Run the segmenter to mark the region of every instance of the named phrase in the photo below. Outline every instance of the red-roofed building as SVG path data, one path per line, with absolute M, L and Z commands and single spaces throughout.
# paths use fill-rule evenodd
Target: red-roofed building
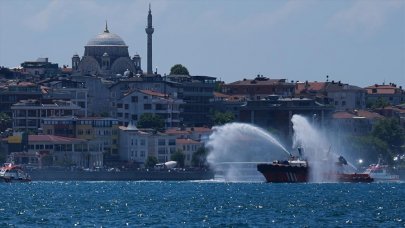
M 365 88 L 367 92 L 366 101 L 367 101 L 367 105 L 371 107 L 373 103 L 374 103 L 378 100 L 381 100 L 386 102 L 392 105 L 396 105 L 400 104 L 405 103 L 405 90 L 403 90 L 401 86 L 397 87 L 397 85 L 392 83 L 388 84 L 390 85 L 380 85 L 376 84 Z
M 174 135 L 178 139 L 192 139 L 198 141 L 206 142 L 211 134 L 212 133 L 212 129 L 205 127 L 193 127 L 189 128 L 182 127 L 178 128 L 169 128 L 165 130 L 165 133 L 169 135 Z
M 264 98 L 270 95 L 279 95 L 287 97 L 289 96 L 293 96 L 295 92 L 295 84 L 286 82 L 286 79 L 270 79 L 259 75 L 254 79 L 245 79 L 234 82 L 227 84 L 222 85 L 222 92 L 228 95 L 234 95 L 243 96 L 250 100 L 259 100 Z
M 348 135 L 346 134 L 357 135 L 365 135 L 371 132 L 373 126 L 376 122 L 384 117 L 376 112 L 372 112 L 365 110 L 355 110 L 353 111 L 340 111 L 333 113 L 332 118 L 332 124 L 333 128 L 337 134 L 341 134 Z
M 366 91 L 359 87 L 346 84 L 339 82 L 307 82 L 297 82 L 295 86 L 296 96 L 299 97 L 304 97 L 313 99 L 322 104 L 329 105 L 333 105 L 337 111 L 361 109 L 365 109 L 365 95 Z

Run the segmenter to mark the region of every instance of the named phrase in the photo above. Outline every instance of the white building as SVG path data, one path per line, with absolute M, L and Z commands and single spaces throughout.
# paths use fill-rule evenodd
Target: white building
M 185 163 L 184 161 L 185 166 L 191 166 L 192 164 L 192 157 L 195 152 L 200 148 L 204 146 L 204 143 L 191 139 L 176 139 L 176 148 L 184 153 L 185 157 Z
M 180 105 L 184 102 L 180 99 L 172 98 L 165 94 L 150 90 L 134 90 L 127 93 L 127 94 L 117 101 L 116 106 L 117 114 L 116 112 L 116 117 L 119 121 L 119 125 L 123 126 L 127 126 L 131 123 L 136 124 L 142 114 L 147 113 L 151 113 L 159 116 L 163 119 L 165 123 L 165 127 L 170 127 L 179 126 L 180 120 Z

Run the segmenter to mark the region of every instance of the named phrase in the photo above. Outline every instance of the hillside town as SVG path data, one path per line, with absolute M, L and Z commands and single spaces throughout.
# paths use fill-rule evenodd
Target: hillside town
M 182 167 L 193 167 L 206 165 L 201 160 L 206 151 L 205 144 L 213 130 L 213 126 L 234 122 L 250 123 L 272 132 L 287 145 L 291 144 L 293 133 L 291 118 L 295 113 L 308 117 L 318 126 L 331 128 L 338 135 L 340 140 L 357 139 L 357 152 L 362 153 L 373 153 L 370 162 L 380 156 L 383 151 L 389 151 L 392 160 L 404 160 L 405 90 L 394 82 L 376 82 L 364 88 L 324 76 L 324 81 L 296 81 L 264 75 L 254 75 L 240 76 L 239 80 L 228 83 L 218 80 L 218 76 L 190 75 L 186 67 L 174 63 L 170 73 L 162 75 L 152 69 L 152 14 L 149 8 L 147 33 L 147 70 L 143 71 L 140 54 L 130 55 L 127 44 L 121 37 L 113 33 L 106 23 L 103 31 L 85 44 L 83 57 L 75 53 L 71 59 L 71 65 L 60 65 L 47 58 L 25 61 L 15 68 L 0 67 L 1 162 L 11 159 L 16 163 L 34 167 L 61 166 L 71 166 L 93 169 L 97 167 L 131 167 L 142 168 L 176 159 Z M 390 122 L 400 133 L 395 137 L 390 137 L 384 142 L 376 141 L 376 126 Z

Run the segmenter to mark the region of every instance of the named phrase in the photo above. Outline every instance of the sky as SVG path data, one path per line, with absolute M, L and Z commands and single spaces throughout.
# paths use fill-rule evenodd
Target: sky
M 157 68 L 160 74 L 168 74 L 173 64 L 181 64 L 187 67 L 191 75 L 202 75 L 213 76 L 228 83 L 244 79 L 252 79 L 258 74 L 274 79 L 286 79 L 290 81 L 325 81 L 328 74 L 329 79 L 363 87 L 375 84 L 392 83 L 405 87 L 405 0 L 294 0 L 290 1 L 272 0 L 236 1 L 226 0 L 207 1 L 201 0 L 142 1 L 130 0 L 85 0 L 81 1 L 57 0 L 0 0 L 0 66 L 13 67 L 19 66 L 24 61 L 35 60 L 39 57 L 48 57 L 49 61 L 71 66 L 71 57 L 76 53 L 82 56 L 86 42 L 103 31 L 107 19 L 110 32 L 117 34 L 127 43 L 131 57 L 137 53 L 142 57 L 142 68 L 146 72 L 146 35 L 145 30 L 149 3 L 151 3 L 153 19 L 153 69 Z

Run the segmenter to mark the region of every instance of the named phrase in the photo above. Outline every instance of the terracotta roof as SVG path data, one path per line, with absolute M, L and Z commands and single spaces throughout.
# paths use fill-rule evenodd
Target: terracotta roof
M 213 92 L 214 97 L 221 98 L 228 98 L 231 96 L 229 95 L 217 92 Z
M 318 92 L 324 89 L 325 89 L 326 82 L 307 82 L 309 83 L 304 82 L 300 82 L 296 83 L 296 93 L 300 93 L 306 90 L 307 91 L 311 91 Z
M 352 112 L 342 111 L 333 113 L 333 118 L 336 119 L 349 119 L 359 117 L 361 117 L 369 119 L 376 119 L 383 118 L 383 116 L 375 112 L 371 112 L 366 110 L 356 110 Z
M 18 85 L 19 86 L 23 87 L 36 86 L 36 84 L 29 82 L 19 82 Z
M 87 141 L 83 139 L 73 138 L 64 137 L 52 135 L 29 135 L 28 137 L 28 141 L 31 142 L 49 142 L 68 143 L 81 142 L 85 142 Z
M 244 79 L 242 80 L 237 81 L 227 84 L 223 85 L 226 86 L 238 86 L 242 85 L 247 86 L 268 85 L 285 84 L 290 84 L 292 83 L 288 83 L 285 79 L 258 79 L 260 80 L 254 79 Z
M 162 97 L 166 97 L 169 95 L 161 93 L 156 91 L 148 90 L 139 90 L 140 92 L 148 95 Z
M 202 133 L 206 132 L 210 132 L 213 131 L 209 128 L 205 127 L 195 127 L 193 128 L 186 128 L 182 130 L 183 129 L 177 128 L 170 128 L 166 129 L 165 133 L 168 134 L 190 134 L 194 132 Z
M 369 86 L 364 89 L 366 89 L 368 94 L 392 94 L 401 93 L 401 89 L 395 86 L 391 85 L 372 85 L 374 86 Z M 375 92 L 372 91 L 374 90 Z
M 187 144 L 202 144 L 201 142 L 191 139 L 176 139 L 176 145 Z
M 350 119 L 354 117 L 355 117 L 357 116 L 348 112 L 343 111 L 341 112 L 337 112 L 333 113 L 333 118 L 336 119 Z

